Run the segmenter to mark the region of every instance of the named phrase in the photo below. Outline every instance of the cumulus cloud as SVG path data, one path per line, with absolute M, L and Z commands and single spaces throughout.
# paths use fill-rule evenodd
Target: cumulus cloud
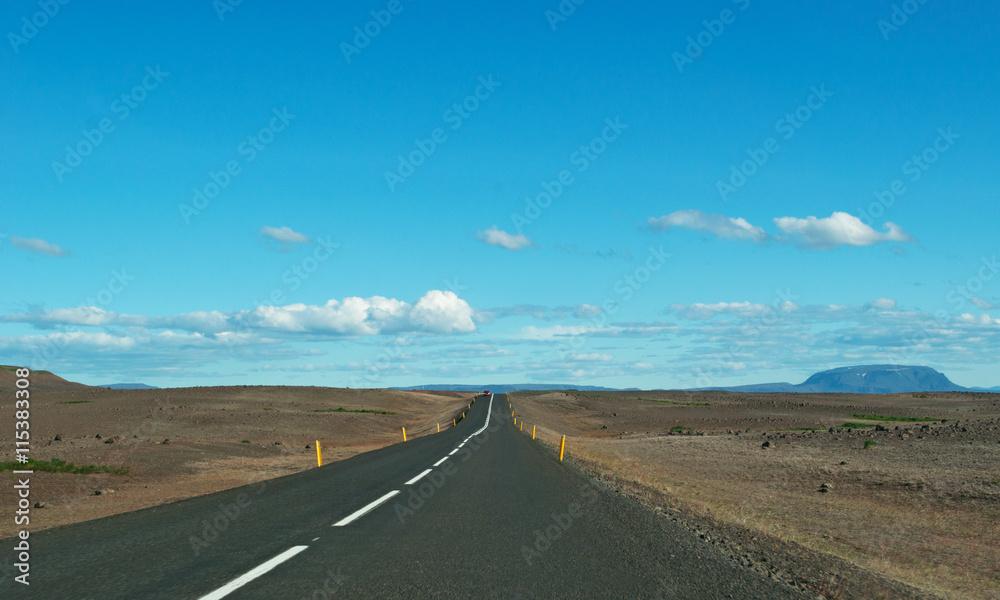
M 431 290 L 418 300 L 410 312 L 409 317 L 410 323 L 421 326 L 425 330 L 441 333 L 463 333 L 475 331 L 476 327 L 473 318 L 473 309 L 453 292 L 449 291 Z
M 718 214 L 709 214 L 693 209 L 685 209 L 657 218 L 648 218 L 648 228 L 655 231 L 666 231 L 676 228 L 712 234 L 719 238 L 764 243 L 773 239 L 782 243 L 791 243 L 803 248 L 814 249 L 831 249 L 840 246 L 869 246 L 888 242 L 913 243 L 917 240 L 891 221 L 884 224 L 885 231 L 881 232 L 862 222 L 859 218 L 844 212 L 834 212 L 830 217 L 822 218 L 811 216 L 806 218 L 782 217 L 772 219 L 782 234 L 773 236 L 760 227 L 753 225 L 743 218 L 733 218 Z M 903 253 L 901 249 L 894 247 L 894 253 Z
M 261 236 L 285 244 L 294 244 L 309 243 L 313 240 L 304 234 L 296 232 L 289 227 L 285 226 L 278 228 L 268 226 L 264 226 L 259 232 Z
M 497 246 L 516 251 L 535 244 L 525 235 L 521 234 L 513 235 L 504 231 L 499 229 L 496 225 L 484 231 L 480 231 L 476 237 L 481 241 L 490 245 Z
M 752 225 L 743 218 L 732 218 L 717 214 L 709 214 L 693 209 L 685 209 L 657 218 L 648 218 L 648 228 L 657 231 L 666 231 L 675 227 L 703 233 L 710 233 L 720 238 L 762 243 L 771 238 L 762 228 Z
M 858 217 L 842 212 L 834 212 L 830 217 L 822 218 L 811 216 L 804 219 L 793 217 L 781 217 L 773 220 L 782 232 L 788 236 L 788 240 L 802 247 L 817 249 L 830 249 L 840 246 L 867 246 L 889 242 L 901 242 L 912 243 L 917 241 L 896 224 L 889 222 L 884 223 L 886 232 L 879 232 L 861 221 Z
M 324 335 L 342 335 L 355 336 L 374 335 L 385 329 L 396 330 L 403 320 L 407 305 L 402 301 L 376 296 L 369 298 L 350 297 L 343 300 L 330 300 L 323 305 L 308 305 L 300 303 L 283 306 L 262 306 L 240 313 L 239 320 L 263 329 L 289 333 L 310 333 Z
M 476 328 L 473 318 L 473 309 L 452 291 L 430 290 L 414 304 L 379 296 L 368 298 L 351 297 L 340 300 L 333 299 L 321 306 L 294 304 L 286 306 L 262 306 L 238 315 L 239 320 L 261 328 L 279 332 L 324 335 L 364 336 L 407 332 L 452 333 L 474 332 Z
M 864 305 L 865 310 L 895 310 L 897 307 L 897 303 L 895 300 L 883 298 L 878 298 Z
M 59 246 L 38 238 L 23 238 L 12 236 L 10 240 L 11 245 L 17 248 L 36 253 L 43 254 L 50 256 L 61 257 L 67 256 L 69 254 Z
M 452 291 L 430 290 L 413 304 L 379 296 L 369 298 L 349 297 L 342 300 L 332 299 L 322 305 L 293 304 L 284 306 L 260 306 L 247 310 L 231 312 L 214 311 L 189 313 L 171 316 L 150 316 L 120 314 L 95 307 L 50 310 L 3 315 L 0 321 L 28 323 L 40 328 L 63 326 L 111 327 L 115 326 L 188 331 L 217 337 L 231 335 L 235 332 L 248 333 L 263 331 L 273 334 L 301 334 L 317 336 L 364 336 L 421 332 L 446 334 L 476 331 L 472 308 Z

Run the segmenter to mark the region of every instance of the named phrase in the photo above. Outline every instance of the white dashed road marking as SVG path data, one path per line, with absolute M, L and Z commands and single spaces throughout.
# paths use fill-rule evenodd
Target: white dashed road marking
M 348 516 L 334 524 L 333 527 L 338 527 L 346 525 L 361 517 L 385 502 L 394 496 L 400 493 L 399 490 L 394 490 Z

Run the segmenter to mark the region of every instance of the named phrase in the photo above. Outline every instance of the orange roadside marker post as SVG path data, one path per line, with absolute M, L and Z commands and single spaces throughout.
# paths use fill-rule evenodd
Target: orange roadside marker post
M 561 461 L 563 460 L 565 445 L 565 435 L 563 435 L 561 441 L 559 456 L 559 460 Z
M 316 445 L 317 459 L 318 467 L 321 467 L 322 465 L 321 448 L 320 443 L 317 439 L 315 443 Z

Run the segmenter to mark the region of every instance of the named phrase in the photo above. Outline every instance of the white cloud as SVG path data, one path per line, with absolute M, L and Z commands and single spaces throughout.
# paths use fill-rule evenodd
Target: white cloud
M 225 313 L 218 311 L 198 311 L 175 316 L 146 318 L 138 316 L 134 317 L 136 323 L 140 323 L 144 326 L 208 333 L 221 333 L 232 327 L 229 316 Z
M 886 232 L 879 232 L 861 221 L 858 217 L 842 212 L 834 212 L 830 217 L 822 218 L 811 216 L 804 219 L 793 217 L 781 217 L 773 220 L 781 231 L 789 236 L 789 240 L 803 247 L 817 249 L 831 249 L 841 245 L 854 246 L 867 246 L 888 242 L 907 242 L 912 243 L 917 241 L 896 224 L 889 222 L 885 223 Z
M 585 354 L 570 354 L 569 359 L 573 361 L 588 362 L 614 362 L 614 357 L 608 354 L 592 353 L 587 353 Z
M 983 326 L 1000 325 L 1000 319 L 993 320 L 987 313 L 980 313 L 978 316 L 967 313 L 963 313 L 956 319 L 963 323 L 979 325 Z
M 878 298 L 866 304 L 864 308 L 867 310 L 885 310 L 887 311 L 896 310 L 897 306 L 897 302 L 895 300 L 883 298 Z
M 457 346 L 442 353 L 438 352 L 433 353 L 435 357 L 444 356 L 450 358 L 459 358 L 463 359 L 476 358 L 490 358 L 497 357 L 516 356 L 515 352 L 511 350 L 498 348 L 491 344 L 473 344 Z
M 526 247 L 535 245 L 526 235 L 522 234 L 513 235 L 502 230 L 500 230 L 495 225 L 489 229 L 478 233 L 477 238 L 487 244 L 497 246 L 516 251 Z
M 586 326 L 569 326 L 557 325 L 549 327 L 525 326 L 521 331 L 521 336 L 523 339 L 540 340 L 552 340 L 560 337 L 581 335 L 594 331 L 594 328 Z
M 263 237 L 286 244 L 309 243 L 313 240 L 304 234 L 293 231 L 290 227 L 284 226 L 279 228 L 265 226 L 259 232 Z
M 341 301 L 333 299 L 320 306 L 299 303 L 283 306 L 262 306 L 240 313 L 240 320 L 259 328 L 289 333 L 308 333 L 324 335 L 343 335 L 354 336 L 375 335 L 384 329 L 395 329 L 403 320 L 407 305 L 402 301 L 377 296 L 369 298 L 349 297 Z
M 727 314 L 745 317 L 762 315 L 772 309 L 768 305 L 746 302 L 720 302 L 712 304 L 696 303 L 688 305 L 680 304 L 675 304 L 670 307 L 672 311 L 691 320 L 707 320 L 721 314 Z M 795 305 L 791 303 L 785 303 L 781 305 L 786 310 L 792 310 Z
M 409 317 L 410 323 L 420 325 L 423 329 L 439 333 L 465 333 L 475 331 L 476 327 L 473 318 L 473 309 L 453 292 L 449 291 L 431 290 L 418 300 L 410 313 Z
M 973 297 L 972 301 L 976 306 L 982 310 L 988 311 L 997 308 L 997 306 L 981 298 L 977 297 Z
M 720 238 L 740 240 L 761 243 L 767 241 L 770 237 L 762 228 L 752 225 L 743 218 L 732 218 L 717 214 L 709 214 L 693 209 L 685 209 L 657 218 L 648 218 L 648 225 L 650 229 L 658 231 L 668 231 L 672 226 L 693 231 L 713 234 Z
M 60 257 L 66 256 L 69 254 L 59 246 L 37 238 L 23 238 L 12 236 L 10 240 L 11 245 L 17 248 L 36 253 Z
M 527 326 L 522 328 L 519 338 L 523 340 L 544 341 L 555 341 L 564 337 L 583 336 L 614 338 L 643 338 L 672 333 L 677 333 L 678 329 L 675 324 L 663 322 L 653 322 L 649 323 L 620 323 L 609 325 L 598 325 L 586 326 L 582 325 L 572 326 L 559 325 L 547 327 Z
M 369 298 L 349 297 L 341 301 L 331 300 L 322 306 L 295 304 L 281 307 L 263 306 L 241 315 L 241 319 L 266 329 L 292 333 L 361 336 L 408 332 L 461 333 L 476 331 L 472 308 L 451 291 L 430 290 L 413 305 L 402 301 L 378 296 Z
M 28 323 L 40 328 L 51 328 L 56 326 L 131 327 L 186 331 L 218 337 L 264 331 L 275 333 L 327 336 L 364 336 L 422 332 L 448 334 L 476 331 L 472 307 L 451 291 L 430 290 L 414 304 L 378 296 L 367 298 L 351 297 L 340 300 L 333 299 L 320 306 L 297 303 L 285 306 L 263 306 L 236 312 L 209 311 L 162 317 L 119 314 L 96 307 L 82 307 L 3 315 L 0 321 Z
M 474 374 L 496 373 L 527 381 L 577 381 L 604 384 L 594 379 L 618 377 L 611 385 L 629 387 L 629 375 L 644 376 L 650 386 L 692 387 L 768 381 L 767 371 L 794 370 L 803 374 L 843 364 L 922 364 L 943 366 L 946 373 L 955 365 L 992 365 L 990 348 L 1000 347 L 1000 320 L 985 314 L 940 315 L 902 308 L 888 298 L 844 306 L 723 302 L 673 305 L 672 312 L 700 317 L 675 324 L 660 322 L 562 325 L 542 328 L 528 327 L 493 338 L 418 335 L 426 331 L 461 332 L 474 326 L 463 301 L 447 293 L 433 291 L 410 303 L 388 298 L 347 298 L 316 306 L 302 304 L 270 308 L 272 312 L 205 312 L 163 317 L 119 314 L 94 306 L 6 316 L 5 321 L 25 322 L 49 329 L 41 334 L 0 336 L 0 364 L 35 357 L 36 367 L 115 380 L 125 364 L 131 373 L 152 373 L 166 378 L 210 377 L 213 364 L 231 361 L 254 368 L 268 364 L 273 371 L 330 373 L 329 383 L 342 386 L 351 373 L 370 373 L 350 387 L 400 385 L 443 377 L 465 382 Z M 631 336 L 651 340 L 649 351 L 639 352 Z M 577 335 L 592 344 L 560 344 Z M 346 344 L 340 339 L 346 336 L 369 337 Z M 382 356 L 392 356 L 387 364 L 372 368 Z M 557 347 L 572 347 L 571 353 L 556 352 Z M 50 330 L 60 324 L 70 330 Z M 182 330 L 182 323 L 198 331 Z
M 590 318 L 603 312 L 603 309 L 597 306 L 584 303 L 573 309 L 573 314 L 576 318 L 583 319 Z
M 62 325 L 103 326 L 113 324 L 117 319 L 117 314 L 97 307 L 86 306 L 76 308 L 58 309 L 33 313 L 10 314 L 2 317 L 2 321 L 30 323 L 40 328 L 45 328 Z

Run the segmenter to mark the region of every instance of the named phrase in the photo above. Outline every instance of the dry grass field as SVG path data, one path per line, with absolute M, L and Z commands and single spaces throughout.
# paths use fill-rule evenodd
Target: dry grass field
M 617 393 L 515 393 L 514 406 L 527 428 L 538 424 L 540 437 L 553 445 L 563 434 L 567 435 L 567 452 L 603 475 L 660 493 L 651 503 L 672 506 L 756 537 L 776 539 L 823 556 L 833 556 L 890 580 L 905 583 L 932 597 L 1000 599 L 1000 395 L 968 393 L 876 395 L 621 392 Z M 878 593 L 870 583 L 856 582 L 827 592 L 828 598 L 895 598 L 899 592 Z
M 134 510 L 247 484 L 315 467 L 315 440 L 322 442 L 324 464 L 401 441 L 401 427 L 405 426 L 410 438 L 437 432 L 437 423 L 450 428 L 453 417 L 461 413 L 472 394 L 299 387 L 271 387 L 251 386 L 184 388 L 153 390 L 112 390 L 78 385 L 45 373 L 35 373 L 31 382 L 31 457 L 36 460 L 111 467 L 117 473 L 36 472 L 32 479 L 32 502 L 45 502 L 45 508 L 31 511 L 33 531 Z M 13 417 L 12 373 L 0 369 L 0 411 Z M 14 457 L 13 428 L 0 432 L 0 453 L 5 457 Z M 4 507 L 16 505 L 12 485 L 0 487 L 0 502 Z M 0 522 L 0 539 L 17 531 L 12 518 Z

